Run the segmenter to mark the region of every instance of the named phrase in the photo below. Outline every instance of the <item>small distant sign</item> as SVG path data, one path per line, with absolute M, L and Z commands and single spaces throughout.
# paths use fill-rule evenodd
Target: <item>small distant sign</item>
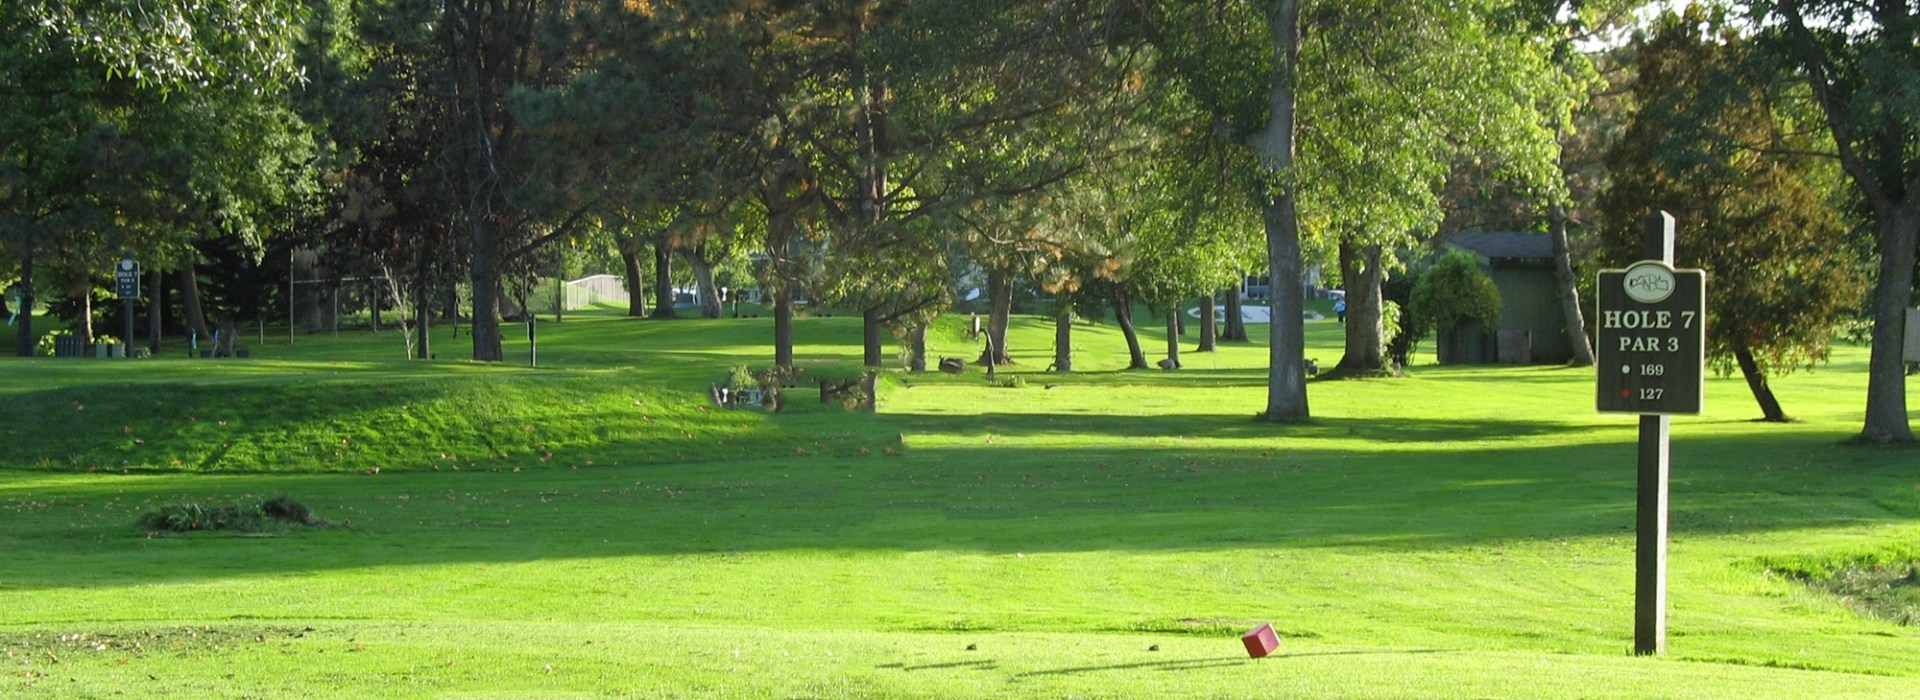
M 1677 270 L 1656 259 L 1638 262 L 1623 270 L 1601 270 L 1598 280 L 1597 407 L 1600 412 L 1652 415 L 1701 413 L 1704 381 L 1705 273 L 1701 270 Z
M 117 262 L 115 278 L 116 297 L 123 300 L 136 299 L 140 296 L 140 269 L 138 263 L 129 256 Z

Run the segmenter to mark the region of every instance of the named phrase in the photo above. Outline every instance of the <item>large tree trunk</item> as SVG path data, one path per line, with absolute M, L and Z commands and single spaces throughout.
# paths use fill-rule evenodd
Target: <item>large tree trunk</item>
M 1145 358 L 1133 320 L 1131 310 L 1131 301 L 1123 290 L 1116 290 L 1112 297 L 1116 322 L 1120 326 L 1129 349 L 1130 360 L 1128 369 L 1148 369 L 1149 365 Z
M 303 333 L 318 333 L 327 330 L 321 300 L 323 286 L 319 283 L 324 278 L 319 269 L 319 255 L 311 249 L 303 248 L 296 250 L 291 257 L 292 277 L 298 284 L 293 286 L 293 317 L 290 322 L 303 329 Z
M 645 292 L 645 284 L 639 257 L 640 250 L 637 246 L 632 248 L 622 245 L 620 252 L 627 273 L 625 285 L 630 296 L 627 317 L 642 317 L 646 315 Z
M 924 372 L 926 368 L 926 356 L 927 352 L 926 341 L 927 325 L 923 323 L 913 326 L 909 331 L 908 341 L 910 350 L 910 355 L 907 368 L 909 372 Z
M 1343 240 L 1339 246 L 1339 262 L 1346 289 L 1345 351 L 1337 367 L 1340 371 L 1361 374 L 1386 371 L 1384 331 L 1382 314 L 1381 269 L 1382 249 L 1380 245 L 1361 246 Z
M 1072 326 L 1074 319 L 1074 313 L 1070 311 L 1063 311 L 1056 317 L 1055 354 L 1053 362 L 1053 370 L 1060 372 L 1072 372 L 1072 355 L 1071 350 Z
M 879 309 L 870 307 L 862 310 L 863 324 L 863 363 L 865 367 L 874 368 L 881 367 L 883 363 L 880 313 Z
M 206 320 L 198 287 L 194 263 L 189 263 L 176 273 L 181 290 L 182 308 L 189 330 L 196 335 L 203 347 L 212 343 L 212 335 Z
M 791 369 L 794 362 L 793 307 L 795 280 L 790 245 L 801 203 L 787 197 L 788 190 L 795 185 L 798 178 L 789 171 L 775 177 L 762 193 L 768 217 L 767 234 L 770 273 L 767 281 L 772 287 L 774 322 L 775 366 Z
M 713 267 L 704 257 L 704 250 L 697 248 L 688 252 L 683 258 L 693 273 L 698 291 L 702 318 L 715 319 L 721 318 L 723 310 L 717 285 L 714 278 Z
M 413 295 L 415 324 L 418 334 L 417 353 L 415 359 L 424 360 L 432 359 L 431 335 L 432 323 L 431 297 L 432 287 L 430 267 L 423 254 L 417 267 Z
M 1879 443 L 1912 442 L 1914 438 L 1907 409 L 1904 353 L 1906 312 L 1912 297 L 1916 239 L 1920 234 L 1920 191 L 1908 191 L 1904 205 L 1880 208 L 1879 256 L 1880 264 L 1873 300 L 1874 325 L 1872 334 L 1865 422 L 1858 439 Z
M 90 288 L 84 293 L 79 296 L 82 306 L 80 321 L 80 335 L 85 343 L 92 344 L 97 336 L 93 326 L 93 308 Z
M 29 248 L 21 254 L 20 273 L 20 284 L 22 293 L 17 324 L 17 356 L 22 357 L 33 357 L 38 341 L 33 332 L 33 318 L 36 296 L 34 291 L 35 253 Z
M 215 357 L 233 357 L 237 332 L 237 325 L 234 319 L 230 314 L 222 313 L 215 336 L 214 353 Z
M 165 296 L 166 291 L 164 274 L 157 268 L 150 272 L 148 304 L 148 345 L 150 354 L 156 357 L 160 356 L 160 345 L 164 332 L 164 320 L 167 307 Z
M 372 330 L 377 333 L 381 330 L 382 314 L 382 303 L 379 291 L 380 282 L 363 282 L 360 288 L 363 296 L 366 300 L 370 316 Z
M 1300 0 L 1278 0 L 1269 12 L 1269 31 L 1275 45 L 1270 74 L 1268 123 L 1248 139 L 1268 180 L 1267 191 L 1262 194 L 1262 213 L 1268 246 L 1271 310 L 1268 389 L 1268 400 L 1263 415 L 1266 420 L 1287 423 L 1304 422 L 1310 418 L 1306 389 L 1302 288 L 1303 268 L 1295 183 L 1296 117 L 1300 31 Z
M 440 291 L 444 293 L 441 300 L 442 316 L 456 323 L 463 319 L 459 312 L 458 286 L 454 284 L 445 284 Z
M 1242 305 L 1242 283 L 1236 283 L 1226 290 L 1225 307 L 1225 329 L 1221 336 L 1221 340 L 1244 342 L 1249 340 L 1245 326 Z
M 1834 75 L 1834 58 L 1827 47 L 1808 29 L 1800 2 L 1778 4 L 1776 9 L 1782 16 L 1805 68 L 1802 72 L 1825 115 L 1843 169 L 1872 209 L 1878 227 L 1877 248 L 1880 264 L 1872 304 L 1874 319 L 1864 426 L 1856 440 L 1879 443 L 1914 442 L 1907 406 L 1904 359 L 1905 311 L 1912 298 L 1916 239 L 1920 237 L 1920 171 L 1915 170 L 1909 149 L 1915 135 L 1908 122 L 1892 118 L 1880 119 L 1857 135 L 1875 141 L 1881 155 L 1877 164 L 1862 157 L 1856 135 L 1849 132 L 1847 112 L 1858 109 L 1835 84 L 1846 77 Z M 1918 25 L 1909 21 L 1882 21 L 1880 42 L 1905 51 L 1915 44 Z M 1905 2 L 1897 8 L 1879 10 L 1906 20 Z
M 655 306 L 651 317 L 655 319 L 673 319 L 678 317 L 675 307 L 677 297 L 672 286 L 671 271 L 672 247 L 663 239 L 654 244 L 654 268 Z
M 1550 232 L 1553 250 L 1557 288 L 1567 333 L 1573 354 L 1570 364 L 1579 367 L 1591 366 L 1594 362 L 1593 351 L 1584 323 L 1584 317 L 1578 291 L 1578 280 L 1573 267 L 1568 236 L 1568 216 L 1564 206 L 1555 204 L 1550 217 Z
M 488 217 L 481 216 L 475 218 L 471 225 L 471 249 L 470 280 L 472 288 L 472 306 L 471 333 L 474 361 L 499 362 L 504 360 L 500 315 L 501 272 L 498 266 L 497 233 Z
M 855 61 L 853 68 L 856 88 L 856 107 L 853 126 L 859 161 L 857 181 L 859 203 L 855 217 L 860 227 L 876 227 L 888 217 L 888 162 L 892 152 L 892 144 L 888 136 L 887 101 L 889 96 L 886 84 L 874 75 L 864 52 L 856 52 L 862 58 Z M 881 363 L 882 310 L 879 302 L 869 301 L 863 311 L 863 348 L 866 367 L 879 367 Z M 860 34 L 853 39 L 857 46 L 863 39 L 866 22 L 873 21 L 870 5 L 868 10 L 860 10 Z
M 78 319 L 78 328 L 74 329 L 84 346 L 95 343 L 96 334 L 93 326 L 92 283 L 90 276 L 84 269 L 63 268 L 59 274 L 66 297 L 71 300 L 78 300 L 81 304 L 81 312 Z
M 1180 312 L 1177 304 L 1168 310 L 1165 316 L 1167 336 L 1166 340 L 1167 354 L 1163 368 L 1170 369 L 1177 369 L 1181 368 L 1180 351 L 1180 329 L 1181 325 Z
M 1218 327 L 1215 315 L 1216 310 L 1213 295 L 1209 294 L 1200 298 L 1198 309 L 1200 313 L 1201 335 L 1196 352 L 1215 352 L 1216 347 Z
M 990 312 L 987 330 L 988 342 L 977 363 L 985 365 L 998 365 L 1011 364 L 1006 345 L 1007 332 L 1010 321 L 1012 298 L 1012 280 L 1009 274 L 1000 270 L 989 270 L 988 277 Z
M 774 311 L 775 327 L 775 364 L 780 367 L 791 368 L 794 363 L 794 353 L 793 328 L 794 314 L 793 295 L 787 287 L 783 286 L 776 290 Z
M 1763 414 L 1763 420 L 1770 422 L 1784 422 L 1788 420 L 1778 400 L 1771 390 L 1766 376 L 1757 363 L 1750 349 L 1743 346 L 1734 349 L 1734 354 L 1740 370 Z

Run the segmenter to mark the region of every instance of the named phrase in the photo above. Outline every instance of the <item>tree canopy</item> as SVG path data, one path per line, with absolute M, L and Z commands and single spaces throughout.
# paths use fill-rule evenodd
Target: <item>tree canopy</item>
M 1832 161 L 1807 155 L 1819 146 L 1801 125 L 1818 119 L 1805 111 L 1804 86 L 1780 82 L 1772 69 L 1751 63 L 1751 45 L 1729 30 L 1700 36 L 1701 16 L 1676 17 L 1638 46 L 1634 94 L 1639 109 L 1607 157 L 1612 181 L 1601 200 L 1610 265 L 1622 267 L 1638 257 L 1639 223 L 1647 211 L 1666 210 L 1677 218 L 1676 255 L 1679 266 L 1704 268 L 1709 275 L 1712 302 L 1708 305 L 1707 359 L 1719 372 L 1741 371 L 1767 420 L 1784 421 L 1787 416 L 1767 385 L 1767 378 L 1824 360 L 1842 325 L 1852 317 L 1864 293 L 1863 246 L 1852 243 L 1839 203 L 1841 176 Z
M 1920 22 L 1909 2 L 1750 2 L 1748 36 L 1736 42 L 1609 47 L 1576 39 L 1629 16 L 1634 0 L 1379 1 L 941 0 L 662 3 L 625 0 L 406 0 L 215 2 L 208 0 L 22 0 L 0 7 L 0 89 L 11 100 L 0 126 L 0 277 L 83 305 L 98 288 L 100 268 L 123 250 L 178 273 L 190 292 L 208 266 L 222 315 L 270 301 L 228 291 L 268 280 L 260 254 L 385 277 L 392 302 L 471 321 L 474 360 L 501 360 L 503 298 L 582 259 L 623 265 L 636 289 L 650 249 L 656 318 L 672 317 L 677 285 L 698 288 L 704 316 L 719 316 L 719 278 L 759 285 L 773 313 L 772 363 L 791 367 L 799 298 L 862 315 L 864 362 L 879 366 L 882 333 L 911 338 L 976 286 L 985 288 L 989 365 L 1009 362 L 1003 336 L 1017 290 L 1046 291 L 1055 318 L 1109 309 L 1127 325 L 1136 303 L 1170 313 L 1259 272 L 1272 293 L 1265 419 L 1308 421 L 1303 301 L 1316 270 L 1347 287 L 1347 370 L 1386 369 L 1387 287 L 1408 257 L 1425 257 L 1455 212 L 1472 208 L 1553 233 L 1563 312 L 1578 329 L 1577 279 L 1599 183 L 1612 177 L 1621 207 L 1678 198 L 1715 207 L 1698 215 L 1719 265 L 1753 267 L 1814 244 L 1775 231 L 1838 236 L 1865 221 L 1875 231 L 1874 360 L 1864 439 L 1909 440 L 1898 352 L 1920 227 L 1911 90 Z M 1754 377 L 1815 361 L 1861 269 L 1832 255 L 1833 267 L 1791 267 L 1760 287 L 1720 286 L 1746 309 L 1806 304 L 1807 314 L 1720 318 L 1729 360 Z M 1633 130 L 1601 71 L 1635 65 L 1644 73 Z M 1808 166 L 1786 154 L 1826 150 L 1838 167 Z

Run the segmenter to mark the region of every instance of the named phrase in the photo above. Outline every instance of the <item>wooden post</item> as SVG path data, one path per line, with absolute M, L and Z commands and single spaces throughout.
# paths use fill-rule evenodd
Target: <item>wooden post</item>
M 1670 417 L 1666 415 L 1642 415 L 1640 419 L 1637 478 L 1636 523 L 1635 628 L 1635 655 L 1662 655 L 1665 650 L 1665 623 L 1670 447 Z M 1674 262 L 1674 218 L 1663 211 L 1655 211 L 1646 220 L 1643 235 L 1643 259 L 1658 259 L 1671 266 Z

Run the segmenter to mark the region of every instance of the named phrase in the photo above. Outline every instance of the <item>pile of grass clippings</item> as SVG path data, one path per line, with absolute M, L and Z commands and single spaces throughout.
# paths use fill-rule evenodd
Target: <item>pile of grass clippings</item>
M 326 527 L 333 524 L 315 516 L 309 507 L 286 496 L 280 496 L 256 504 L 228 506 L 207 506 L 195 503 L 174 504 L 143 514 L 137 522 L 149 531 L 162 532 L 227 531 L 254 533 L 280 530 L 289 526 Z

